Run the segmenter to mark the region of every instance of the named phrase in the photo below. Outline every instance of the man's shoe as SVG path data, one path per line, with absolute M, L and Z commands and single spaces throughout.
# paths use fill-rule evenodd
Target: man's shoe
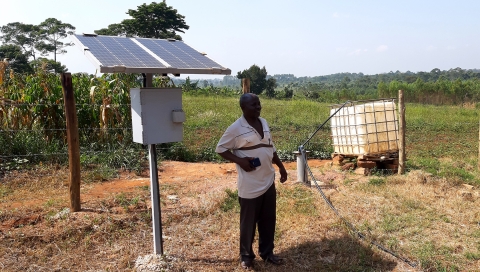
M 265 262 L 266 262 L 276 265 L 282 265 L 284 263 L 283 259 L 277 256 L 272 254 L 273 255 L 268 256 L 265 260 Z
M 254 265 L 253 264 L 253 260 L 245 260 L 247 261 L 242 261 L 241 264 L 242 268 L 248 270 L 253 270 Z

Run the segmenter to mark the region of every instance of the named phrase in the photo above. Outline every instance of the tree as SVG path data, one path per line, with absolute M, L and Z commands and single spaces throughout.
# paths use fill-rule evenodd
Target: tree
M 185 33 L 184 31 L 189 29 L 189 27 L 184 20 L 184 16 L 177 13 L 177 10 L 168 5 L 164 2 L 159 3 L 153 2 L 150 5 L 145 4 L 138 6 L 136 10 L 129 9 L 127 13 L 133 18 L 124 20 L 118 24 L 112 24 L 105 28 L 93 31 L 97 34 L 102 35 L 131 36 L 161 39 L 174 38 L 178 40 L 182 40 L 181 36 L 177 35 L 177 32 Z
M 0 29 L 3 35 L 0 38 L 5 44 L 11 44 L 19 46 L 22 48 L 23 52 L 27 57 L 27 58 L 31 56 L 36 59 L 35 48 L 39 43 L 41 39 L 39 26 L 28 24 L 24 24 L 19 22 L 15 22 L 2 26 Z
M 43 58 L 38 58 L 38 59 L 31 62 L 29 64 L 37 69 L 41 69 L 44 71 L 53 71 L 58 74 L 59 73 L 63 73 L 68 72 L 68 70 L 65 65 L 63 65 L 59 62 L 54 61 L 54 60 Z
M 40 33 L 42 36 L 42 42 L 39 43 L 36 48 L 41 51 L 44 56 L 50 53 L 54 53 L 54 59 L 55 63 L 57 54 L 63 54 L 67 52 L 64 48 L 68 46 L 72 46 L 74 43 L 63 43 L 61 40 L 67 37 L 67 35 L 71 35 L 74 34 L 75 27 L 73 25 L 66 23 L 62 23 L 61 21 L 54 18 L 48 18 L 43 22 L 39 25 L 40 29 Z
M 250 80 L 250 88 L 251 92 L 258 95 L 262 93 L 265 89 L 267 85 L 267 79 L 266 81 L 267 73 L 265 67 L 264 67 L 260 69 L 260 67 L 254 64 L 247 70 L 242 71 L 237 73 L 237 78 L 241 79 L 245 78 L 249 78 Z
M 194 82 L 189 78 L 191 77 L 187 77 L 184 84 L 181 86 L 183 91 L 186 92 L 193 91 L 199 89 L 198 85 L 199 81 Z
M 289 85 L 284 87 L 283 94 L 285 98 L 289 99 L 293 97 L 293 88 L 292 90 L 290 83 Z
M 6 59 L 8 62 L 8 69 L 10 69 L 17 73 L 31 73 L 34 71 L 31 67 L 28 62 L 28 56 L 22 52 L 22 48 L 20 46 L 11 44 L 5 44 L 0 46 L 0 60 Z
M 132 35 L 127 35 L 126 31 L 123 25 L 121 24 L 111 24 L 107 27 L 109 28 L 104 28 L 99 30 L 95 30 L 94 32 L 99 35 L 116 36 L 130 36 Z
M 272 77 L 271 77 L 267 80 L 266 85 L 266 87 L 265 92 L 266 96 L 271 98 L 275 97 L 275 87 L 277 87 L 276 79 Z

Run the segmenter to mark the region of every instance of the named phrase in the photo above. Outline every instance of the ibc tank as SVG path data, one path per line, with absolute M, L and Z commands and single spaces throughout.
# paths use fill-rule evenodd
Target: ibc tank
M 356 104 L 361 102 L 352 102 L 348 107 L 346 106 L 339 110 L 331 119 L 331 127 L 334 152 L 345 155 L 368 155 L 394 152 L 398 152 L 398 121 L 394 99 L 387 99 L 369 102 L 361 104 Z M 334 114 L 341 105 L 331 105 L 330 115 Z

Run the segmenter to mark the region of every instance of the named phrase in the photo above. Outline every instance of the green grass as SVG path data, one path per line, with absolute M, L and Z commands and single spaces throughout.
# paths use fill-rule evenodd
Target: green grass
M 227 212 L 233 210 L 234 212 L 238 212 L 240 211 L 240 207 L 238 199 L 238 190 L 232 190 L 228 188 L 224 191 L 227 195 L 223 201 L 220 205 L 220 209 L 224 212 Z
M 435 175 L 451 179 L 453 184 L 463 182 L 480 186 L 479 172 L 477 168 L 478 152 L 479 109 L 456 106 L 436 106 L 417 104 L 406 104 L 406 131 L 407 169 L 422 169 Z M 198 95 L 183 93 L 183 106 L 187 118 L 184 124 L 183 142 L 156 145 L 160 160 L 201 161 L 224 161 L 214 151 L 218 141 L 227 127 L 241 115 L 238 96 L 211 94 Z M 119 100 L 119 111 L 123 117 L 120 123 L 113 126 L 122 128 L 107 131 L 107 135 L 101 136 L 98 130 L 90 130 L 98 125 L 99 106 L 85 106 L 89 98 L 79 97 L 78 117 L 81 124 L 80 137 L 82 166 L 87 167 L 91 165 L 104 166 L 111 169 L 121 168 L 140 172 L 148 166 L 148 151 L 144 146 L 132 142 L 127 95 Z M 303 99 L 280 100 L 261 97 L 262 107 L 262 116 L 269 122 L 277 152 L 282 160 L 296 160 L 292 152 L 298 149 L 329 116 L 330 104 Z M 7 159 L 0 162 L 0 172 L 20 168 L 27 164 L 52 161 L 66 164 L 68 157 L 63 134 L 47 136 L 41 129 L 33 126 L 31 130 L 20 130 L 15 133 L 0 132 L 0 149 Z M 329 158 L 333 151 L 329 122 L 312 139 L 305 147 L 310 153 L 309 158 Z M 94 180 L 98 179 L 95 175 L 109 177 L 109 172 L 101 169 L 100 173 L 94 173 L 87 179 Z M 18 163 L 13 160 L 26 159 L 27 163 Z

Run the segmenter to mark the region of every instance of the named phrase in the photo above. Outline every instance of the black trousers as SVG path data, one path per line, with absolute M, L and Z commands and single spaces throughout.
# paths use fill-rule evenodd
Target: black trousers
M 266 259 L 269 255 L 273 254 L 274 244 L 274 237 L 276 222 L 276 196 L 275 183 L 273 183 L 269 189 L 262 195 L 256 198 L 251 199 L 239 198 L 240 208 L 240 253 L 242 261 L 255 259 L 255 255 L 252 249 L 256 227 L 258 224 L 259 242 L 259 249 L 258 251 L 262 259 Z

